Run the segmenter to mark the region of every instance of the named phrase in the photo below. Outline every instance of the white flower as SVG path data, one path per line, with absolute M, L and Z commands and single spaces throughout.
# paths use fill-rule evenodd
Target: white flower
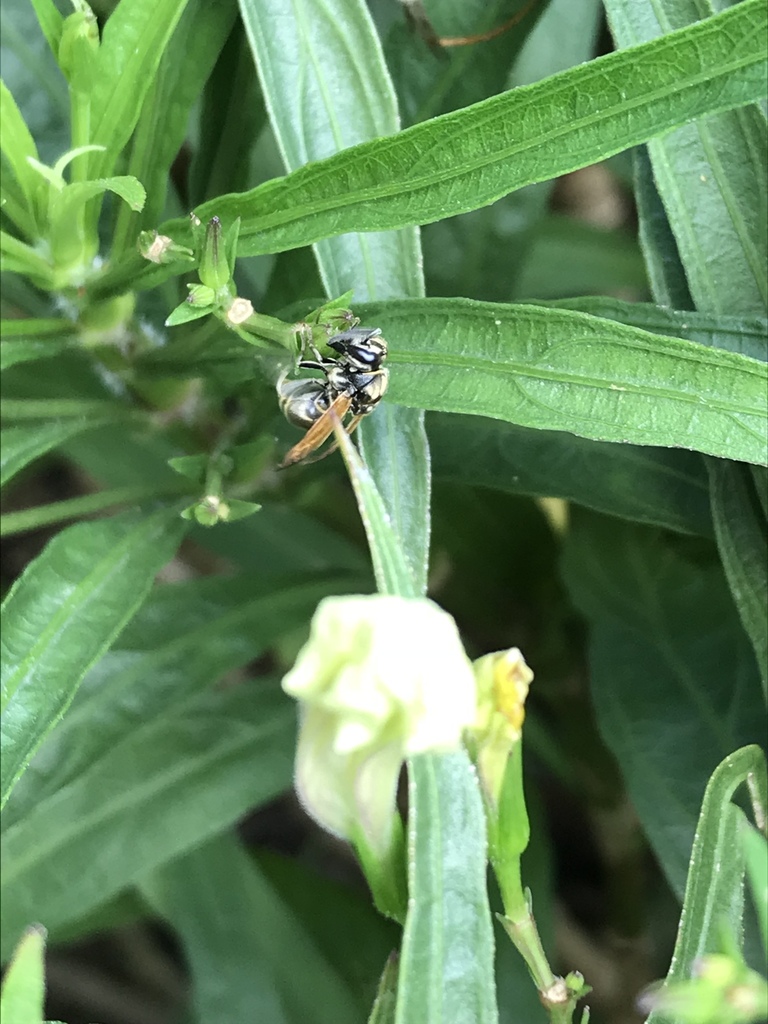
M 404 757 L 428 751 L 446 751 L 459 748 L 463 730 L 473 723 L 476 713 L 475 682 L 472 667 L 463 649 L 454 620 L 429 600 L 376 595 L 326 598 L 314 615 L 310 638 L 282 683 L 285 690 L 303 703 L 296 763 L 296 788 L 306 809 L 325 829 L 352 840 L 362 837 L 373 850 L 383 850 L 390 839 L 399 769 Z

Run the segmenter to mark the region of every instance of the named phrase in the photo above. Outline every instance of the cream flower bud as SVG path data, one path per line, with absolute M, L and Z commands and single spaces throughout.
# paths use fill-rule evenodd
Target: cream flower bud
M 373 850 L 386 848 L 390 838 L 399 770 L 404 757 L 423 752 L 455 750 L 461 744 L 462 732 L 476 719 L 475 679 L 453 619 L 429 600 L 373 595 L 328 598 L 321 602 L 313 619 L 310 638 L 282 683 L 286 692 L 302 701 L 303 707 L 296 763 L 296 788 L 306 809 L 325 829 L 352 840 L 361 834 Z

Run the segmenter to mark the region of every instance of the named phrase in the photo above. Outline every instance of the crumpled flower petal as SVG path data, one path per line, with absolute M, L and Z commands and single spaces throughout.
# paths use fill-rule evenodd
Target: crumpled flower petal
M 403 758 L 416 753 L 457 749 L 464 731 L 475 719 L 476 702 L 474 673 L 461 643 L 454 620 L 429 600 L 380 595 L 326 598 L 319 606 L 313 620 L 310 638 L 282 683 L 285 690 L 303 703 L 296 769 L 297 790 L 308 811 L 327 829 L 348 839 L 360 828 L 369 843 L 378 848 L 387 841 L 394 811 L 397 780 Z

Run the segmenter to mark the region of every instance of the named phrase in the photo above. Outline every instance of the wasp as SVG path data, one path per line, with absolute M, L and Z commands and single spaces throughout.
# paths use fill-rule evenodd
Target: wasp
M 314 360 L 301 360 L 298 367 L 320 371 L 325 378 L 286 379 L 286 373 L 278 380 L 277 391 L 281 410 L 289 422 L 306 430 L 305 436 L 287 454 L 279 467 L 283 468 L 303 461 L 316 461 L 336 449 L 335 443 L 314 459 L 308 458 L 331 436 L 336 418 L 342 422 L 351 413 L 351 420 L 346 428 L 349 435 L 355 430 L 362 418 L 374 410 L 386 392 L 390 372 L 382 365 L 387 356 L 387 344 L 378 328 L 353 327 L 332 337 L 327 344 L 339 357 L 324 357 L 313 347 Z

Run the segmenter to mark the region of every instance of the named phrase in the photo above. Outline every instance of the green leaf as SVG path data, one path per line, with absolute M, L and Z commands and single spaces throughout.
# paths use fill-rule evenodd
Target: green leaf
M 682 895 L 695 824 L 706 783 L 718 762 L 742 745 L 761 741 L 764 704 L 754 654 L 742 628 L 712 544 L 614 520 L 574 507 L 565 544 L 564 577 L 574 601 L 588 622 L 591 691 L 598 724 L 605 743 L 617 758 L 631 799 L 672 889 Z
M 233 835 L 222 835 L 142 879 L 140 888 L 155 910 L 173 925 L 182 940 L 193 977 L 193 1002 L 198 1020 L 229 1024 L 242 1024 L 244 1020 L 261 1019 L 276 1024 L 345 1024 L 359 1024 L 368 1008 L 356 983 L 360 955 L 372 941 L 381 951 L 387 929 L 379 926 L 372 909 L 355 904 L 345 892 L 328 891 L 328 884 L 295 866 L 289 873 L 297 888 L 282 892 Z M 311 900 L 315 913 L 310 925 L 298 915 L 295 900 L 302 888 Z M 333 962 L 335 951 L 347 937 L 346 963 Z M 296 985 L 296 964 L 301 964 L 302 985 Z M 198 924 L 203 914 L 209 926 L 202 932 Z M 357 972 L 350 972 L 350 960 L 358 960 Z M 338 916 L 343 915 L 344 927 L 338 928 Z
M 247 811 L 271 799 L 290 785 L 294 744 L 294 709 L 279 689 L 260 678 L 257 685 L 231 686 L 179 700 L 165 714 L 140 722 L 75 779 L 4 831 L 1 850 L 5 866 L 0 884 L 3 905 L 1 954 L 5 957 L 28 920 L 43 919 L 51 931 L 80 918 L 156 867 L 231 825 Z
M 625 302 L 610 297 L 586 296 L 560 300 L 545 304 L 556 308 L 580 311 L 655 333 L 676 337 L 747 356 L 765 362 L 768 358 L 765 339 L 768 332 L 768 320 L 763 317 L 743 317 L 716 315 L 671 309 L 648 303 Z
M 768 254 L 768 231 L 765 197 L 768 186 L 766 123 L 764 114 L 756 104 L 683 126 L 667 137 L 650 140 L 648 148 L 657 186 L 668 215 L 696 307 L 703 312 L 764 313 L 768 299 L 768 279 L 764 271 Z M 703 10 L 713 11 L 713 3 L 702 4 L 691 0 L 662 0 L 653 4 L 608 0 L 606 8 L 612 32 L 619 46 L 636 46 L 673 29 L 691 32 L 715 18 L 699 21 Z M 729 39 L 729 30 L 724 28 L 723 43 Z
M 638 228 L 639 242 L 644 255 L 647 273 L 654 299 L 661 307 L 670 307 L 675 310 L 690 310 L 695 309 L 675 238 L 655 184 L 647 146 L 639 146 L 633 152 L 634 191 L 639 223 Z
M 36 459 L 80 433 L 97 428 L 110 421 L 93 418 L 38 422 L 10 427 L 0 430 L 0 487 L 4 486 L 18 473 Z
M 8 170 L 5 158 L 0 158 L 0 170 L 2 174 L 0 181 L 0 208 L 7 223 L 12 224 L 20 236 L 32 239 L 38 234 L 29 207 L 21 188 Z
M 5 398 L 0 411 L 3 420 L 7 422 L 48 419 L 52 418 L 91 417 L 105 418 L 111 414 L 116 417 L 121 415 L 124 419 L 130 417 L 133 411 L 130 407 L 118 403 L 114 401 L 102 400 L 44 398 L 40 399 Z
M 53 277 L 51 264 L 32 247 L 27 245 L 5 231 L 0 231 L 0 269 L 3 273 L 12 272 L 27 277 L 38 287 L 49 290 L 53 288 Z
M 287 7 L 281 0 L 240 0 L 242 16 L 262 82 L 263 93 L 285 165 L 291 171 L 355 145 L 394 134 L 400 128 L 395 96 L 367 6 L 360 0 L 312 0 Z M 369 298 L 414 297 L 423 293 L 417 230 L 406 226 L 396 234 L 372 235 L 351 234 L 343 238 L 318 240 L 315 250 L 327 295 L 332 297 L 352 288 L 358 302 Z M 241 238 L 240 254 L 249 255 L 247 242 Z M 304 69 L 297 79 L 295 68 Z
M 96 774 L 110 751 L 149 723 L 174 712 L 174 708 L 260 656 L 281 637 L 306 627 L 319 601 L 330 594 L 367 591 L 371 583 L 352 573 L 341 574 L 327 569 L 321 573 L 265 578 L 252 573 L 197 580 L 156 588 L 110 650 L 88 673 L 69 712 L 40 748 L 2 813 L 4 828 L 28 816 L 36 807 L 88 773 Z
M 395 1024 L 398 979 L 399 973 L 399 960 L 397 954 L 393 952 L 386 961 L 381 977 L 375 1000 L 367 1024 Z
M 689 448 L 760 464 L 766 459 L 764 438 L 768 421 L 768 366 L 756 360 L 678 339 L 660 336 L 579 313 L 530 305 L 510 306 L 457 299 L 429 299 L 366 305 L 361 311 L 366 320 L 381 326 L 390 342 L 391 381 L 388 395 L 401 404 L 440 411 L 489 416 L 540 429 L 566 430 L 592 439 Z
M 228 222 L 241 215 L 240 253 L 245 256 L 292 247 L 351 230 L 375 231 L 428 222 L 485 205 L 526 184 L 546 180 L 604 158 L 693 119 L 750 102 L 765 95 L 764 75 L 766 14 L 762 0 L 746 0 L 728 11 L 665 38 L 596 60 L 402 132 L 392 138 L 364 143 L 248 193 L 205 204 L 196 211 L 202 220 L 216 213 Z
M 765 755 L 759 746 L 748 746 L 731 753 L 714 771 L 707 785 L 702 804 L 692 851 L 680 925 L 667 981 L 690 978 L 695 971 L 696 962 L 704 953 L 721 952 L 721 929 L 725 922 L 731 935 L 742 935 L 744 858 L 742 839 L 742 829 L 746 823 L 743 812 L 730 801 L 735 791 L 753 772 L 762 776 L 762 786 L 765 793 Z M 652 1012 L 648 1024 L 662 1024 L 663 1014 Z
M 170 169 L 182 146 L 188 128 L 191 108 L 197 99 L 235 20 L 237 9 L 235 2 L 211 2 L 207 0 L 190 0 L 166 46 L 154 80 L 142 108 L 132 144 L 128 173 L 143 183 L 149 196 L 141 218 L 122 207 L 118 213 L 110 258 L 116 259 L 127 249 L 134 246 L 140 230 L 155 226 L 161 217 L 165 201 Z
M 2 143 L 2 152 L 12 169 L 16 179 L 22 190 L 29 214 L 33 224 L 37 221 L 38 206 L 37 206 L 40 189 L 40 178 L 29 163 L 27 157 L 38 159 L 38 151 L 33 139 L 10 92 L 4 82 L 0 81 L 0 118 L 3 124 Z
M 82 259 L 83 244 L 81 240 L 84 210 L 88 201 L 108 191 L 117 195 L 127 203 L 132 210 L 141 210 L 147 194 L 140 182 L 132 176 L 119 176 L 76 182 L 65 186 L 58 194 L 54 194 L 49 205 L 50 215 L 50 234 L 53 262 L 65 266 L 77 259 Z
M 746 872 L 749 880 L 753 903 L 759 923 L 760 933 L 764 953 L 768 948 L 768 843 L 764 834 L 747 822 L 743 820 L 741 834 Z
M 409 810 L 409 905 L 400 960 L 396 1021 L 400 1024 L 443 1024 L 447 1020 L 495 1024 L 497 1017 L 493 971 L 494 939 L 486 888 L 486 839 L 485 818 L 476 777 L 464 752 L 444 756 L 422 755 L 409 760 L 410 799 Z
M 53 163 L 70 144 L 68 91 L 66 82 L 58 66 L 53 51 L 57 51 L 62 19 L 58 12 L 51 18 L 37 18 L 35 11 L 40 11 L 42 4 L 33 5 L 24 0 L 5 0 L 0 11 L 0 36 L 2 48 L 2 70 L 3 80 L 12 93 L 27 126 L 37 144 L 42 162 Z M 44 26 L 45 39 L 39 24 Z
M 192 979 L 191 1003 L 195 1021 L 215 1021 L 219 1024 L 236 1024 L 251 1019 L 290 1024 L 273 976 L 265 959 L 265 946 L 272 947 L 275 942 L 276 914 L 265 916 L 263 885 L 247 853 L 234 836 L 221 835 L 169 862 L 138 881 L 138 888 L 154 912 L 170 925 L 183 945 L 185 960 Z M 290 962 L 295 963 L 297 950 L 291 949 Z M 308 992 L 310 987 L 303 984 L 296 991 Z M 302 975 L 306 967 L 302 959 Z
M 128 141 L 136 125 L 146 96 L 153 82 L 167 43 L 189 0 L 123 0 L 114 9 L 107 20 L 97 58 L 97 71 L 91 95 L 91 142 L 105 147 L 105 153 L 91 157 L 90 166 L 91 176 L 108 175 L 114 167 L 118 155 Z
M 77 336 L 70 333 L 48 338 L 27 337 L 23 338 L 11 338 L 3 341 L 0 345 L 0 371 L 7 369 L 17 364 L 50 358 L 67 349 L 76 347 L 78 343 Z
M 496 420 L 445 414 L 429 414 L 427 422 L 435 478 L 452 480 L 516 494 L 562 498 L 603 513 L 680 532 L 711 536 L 713 532 L 705 470 L 699 455 L 682 451 L 591 441 L 565 432 L 532 430 Z
M 201 221 L 215 214 L 228 223 L 241 216 L 240 256 L 290 249 L 350 231 L 380 231 L 429 222 L 481 207 L 527 184 L 553 178 L 619 152 L 690 120 L 754 101 L 765 95 L 766 13 L 762 0 L 745 1 L 699 24 L 641 46 L 602 57 L 562 73 L 411 128 L 391 137 L 361 144 L 244 194 L 219 198 L 196 208 Z M 95 291 L 107 293 L 134 279 L 141 268 L 138 258 L 106 274 Z M 165 224 L 162 231 L 183 244 L 191 229 L 185 220 Z M 152 269 L 140 277 L 144 288 L 160 276 Z M 181 272 L 179 266 L 162 268 L 164 275 Z
M 117 195 L 127 203 L 132 210 L 138 211 L 142 209 L 146 198 L 146 191 L 140 182 L 132 175 L 94 179 L 84 182 L 78 182 L 65 186 L 57 200 L 53 213 L 58 223 L 64 223 L 91 198 L 108 190 Z
M 768 701 L 768 618 L 765 611 L 768 606 L 768 580 L 766 576 L 766 552 L 768 540 L 765 517 L 759 506 L 749 467 L 721 460 L 708 459 L 707 463 L 711 491 L 712 515 L 721 559 L 740 618 L 754 648 L 762 679 L 764 694 Z
M 146 516 L 127 515 L 72 527 L 55 537 L 13 586 L 3 603 L 4 625 L 1 650 L 3 674 L 2 706 L 1 807 L 30 760 L 31 756 L 68 707 L 86 671 L 108 647 L 148 594 L 155 575 L 174 553 L 184 528 L 171 508 Z
M 217 307 L 213 305 L 193 305 L 187 299 L 174 309 L 166 319 L 164 325 L 168 327 L 178 326 L 185 323 L 200 319 L 212 313 Z
M 57 56 L 64 18 L 55 6 L 53 0 L 32 0 L 32 4 L 40 26 L 52 53 Z
M 15 320 L 3 320 L 0 324 L 0 371 L 19 363 L 35 361 L 42 358 L 46 358 L 77 344 L 77 338 L 73 330 L 73 325 L 69 320 L 20 318 Z
M 0 1012 L 7 1024 L 43 1024 L 45 990 L 44 959 L 46 931 L 39 924 L 28 928 L 19 943 L 4 979 L 0 996 Z
M 0 335 L 3 341 L 28 337 L 47 337 L 72 332 L 73 326 L 69 320 L 55 318 L 37 319 L 20 317 L 16 319 L 3 319 L 0 323 Z
M 190 201 L 193 206 L 215 196 L 241 191 L 250 184 L 250 155 L 265 126 L 267 118 L 265 104 L 258 85 L 252 56 L 245 36 L 238 23 L 223 48 L 212 73 L 205 84 L 200 113 L 200 137 L 207 143 L 198 147 L 190 167 L 189 182 Z M 320 294 L 320 289 L 310 290 L 309 294 Z

